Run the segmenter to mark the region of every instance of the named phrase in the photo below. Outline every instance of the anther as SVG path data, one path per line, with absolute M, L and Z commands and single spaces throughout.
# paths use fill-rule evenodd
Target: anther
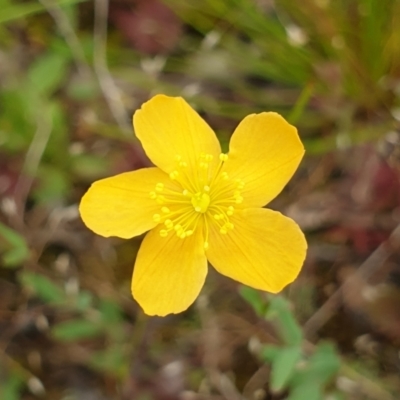
M 153 217 L 153 221 L 157 223 L 159 223 L 161 220 L 161 215 L 159 214 L 154 214 Z
M 150 198 L 152 199 L 156 199 L 157 197 L 157 193 L 153 191 L 149 193 Z
M 175 159 L 178 163 L 179 162 L 182 160 L 182 156 L 180 155 L 175 155 Z
M 225 162 L 228 160 L 228 154 L 221 153 L 219 156 L 220 161 Z
M 184 196 L 188 196 L 189 195 L 189 191 L 186 189 L 184 189 L 182 193 Z
M 164 224 L 168 229 L 172 229 L 173 227 L 173 222 L 169 219 L 167 219 L 164 223 Z
M 204 243 L 204 249 L 207 250 L 209 246 L 209 244 L 206 240 Z
M 211 162 L 213 159 L 213 155 L 209 154 L 207 154 L 205 155 L 205 159 L 207 162 Z
M 239 179 L 236 180 L 237 186 L 237 188 L 240 190 L 244 188 L 245 184 L 243 180 Z
M 243 197 L 241 196 L 235 196 L 235 203 L 237 204 L 241 204 L 243 201 Z
M 169 208 L 164 206 L 164 207 L 161 208 L 161 210 L 162 212 L 167 214 L 168 212 L 169 214 L 170 210 Z
M 182 230 L 182 226 L 179 224 L 178 224 L 174 226 L 175 231 L 177 232 L 181 230 Z
M 224 180 L 228 180 L 229 178 L 229 176 L 227 172 L 222 172 L 221 176 Z
M 210 191 L 210 187 L 207 185 L 203 187 L 203 189 L 205 192 L 209 192 Z
M 156 191 L 161 192 L 164 188 L 164 184 L 162 183 L 157 183 L 155 189 Z
M 229 206 L 227 212 L 225 213 L 229 216 L 232 216 L 234 212 L 234 208 L 233 206 Z
M 175 180 L 178 178 L 179 174 L 179 172 L 175 170 L 176 171 L 172 171 L 169 175 L 170 179 Z
M 179 166 L 184 168 L 187 167 L 188 163 L 187 165 L 187 162 L 183 161 L 180 161 L 179 164 Z
M 167 237 L 168 233 L 168 231 L 163 229 L 162 231 L 161 229 L 159 233 L 161 237 Z

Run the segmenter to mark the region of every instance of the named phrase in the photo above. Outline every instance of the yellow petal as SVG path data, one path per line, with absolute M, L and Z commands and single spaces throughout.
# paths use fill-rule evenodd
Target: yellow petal
M 207 272 L 207 261 L 204 253 L 203 240 L 201 230 L 197 229 L 192 236 L 182 239 L 172 232 L 165 238 L 161 238 L 158 227 L 148 233 L 144 239 L 138 253 L 134 269 L 132 283 L 132 292 L 133 296 L 141 306 L 146 314 L 162 316 L 172 313 L 178 313 L 187 309 L 194 301 L 198 295 L 204 283 Z
M 211 264 L 222 274 L 251 287 L 274 293 L 281 291 L 286 285 L 290 283 L 298 276 L 306 254 L 307 244 L 304 236 L 297 224 L 292 220 L 275 211 L 259 208 L 261 209 L 247 209 L 239 212 L 230 218 L 235 227 L 225 235 L 221 235 L 215 224 L 210 224 L 209 248 L 206 253 Z
M 246 117 L 235 130 L 231 139 L 229 151 L 229 159 L 225 164 L 224 169 L 231 178 L 243 180 L 245 185 L 241 193 L 244 199 L 243 206 L 248 207 L 260 207 L 266 204 L 278 195 L 295 172 L 304 154 L 304 148 L 298 136 L 296 128 L 288 123 L 279 114 L 271 112 L 265 112 L 260 114 L 253 114 Z
M 198 172 L 200 154 L 210 154 L 214 157 L 213 165 L 217 164 L 220 151 L 220 145 L 213 131 L 208 125 L 191 107 L 182 97 L 170 97 L 163 95 L 157 95 L 143 105 L 141 109 L 135 112 L 133 122 L 136 135 L 141 142 L 146 153 L 153 163 L 169 174 L 178 168 L 177 156 L 181 156 L 181 161 L 188 164 L 189 175 Z
M 98 234 L 106 237 L 113 236 L 117 236 L 123 238 L 130 238 L 141 234 L 157 225 L 153 220 L 153 215 L 159 211 L 160 207 L 155 200 L 150 198 L 150 192 L 155 190 L 155 185 L 159 182 L 164 183 L 166 186 L 171 184 L 169 177 L 164 172 L 157 168 L 147 168 L 131 172 L 124 173 L 94 182 L 82 199 L 79 208 L 82 219 L 86 226 Z

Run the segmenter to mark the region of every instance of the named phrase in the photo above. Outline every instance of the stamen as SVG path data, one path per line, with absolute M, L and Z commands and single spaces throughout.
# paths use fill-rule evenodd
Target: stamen
M 179 172 L 175 170 L 176 171 L 172 171 L 169 175 L 170 179 L 172 180 L 176 180 L 178 178 L 179 174 Z
M 170 179 L 176 182 L 168 188 L 162 181 L 156 184 L 154 190 L 149 193 L 150 198 L 160 204 L 159 212 L 153 215 L 153 219 L 156 223 L 163 224 L 164 229 L 159 230 L 161 237 L 167 237 L 169 233 L 176 234 L 179 238 L 184 239 L 194 234 L 198 224 L 202 226 L 204 237 L 204 250 L 209 248 L 209 223 L 213 223 L 221 234 L 226 234 L 235 227 L 229 218 L 235 213 L 235 204 L 240 204 L 243 200 L 241 193 L 245 183 L 240 179 L 230 180 L 228 173 L 223 170 L 223 165 L 228 159 L 228 154 L 220 153 L 218 165 L 214 169 L 213 154 L 200 154 L 197 164 L 197 171 L 189 169 L 189 163 L 179 154 L 175 155 L 176 167 L 169 175 Z
M 159 231 L 161 237 L 167 237 L 168 235 L 168 231 L 163 229 L 164 230 L 160 230 L 160 233 Z
M 235 199 L 236 204 L 241 204 L 243 201 L 243 197 L 241 196 L 236 196 Z

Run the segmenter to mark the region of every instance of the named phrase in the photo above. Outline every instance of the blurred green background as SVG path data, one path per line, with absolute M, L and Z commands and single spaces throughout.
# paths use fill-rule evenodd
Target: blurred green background
M 239 400 L 328 400 L 397 399 L 400 392 L 400 232 L 400 140 L 398 131 L 400 114 L 400 0 L 75 0 L 0 0 L 0 400 L 38 399 Z M 295 219 L 308 236 L 309 252 L 302 274 L 281 296 L 271 296 L 241 286 L 212 272 L 196 304 L 183 314 L 159 318 L 146 317 L 130 295 L 130 277 L 141 238 L 126 240 L 97 237 L 82 224 L 77 209 L 82 194 L 97 179 L 150 165 L 133 132 L 130 117 L 141 104 L 156 93 L 183 96 L 213 126 L 225 150 L 235 126 L 246 114 L 270 110 L 279 112 L 298 128 L 307 151 L 304 162 L 284 192 L 270 205 Z

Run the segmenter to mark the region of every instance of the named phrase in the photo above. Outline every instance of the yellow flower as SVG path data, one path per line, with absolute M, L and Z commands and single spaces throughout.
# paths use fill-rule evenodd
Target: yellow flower
M 157 95 L 147 102 L 134 114 L 133 121 L 135 131 L 147 155 L 156 166 L 122 174 L 95 182 L 83 197 L 80 206 L 80 213 L 85 224 L 98 235 L 131 238 L 150 230 L 141 244 L 134 268 L 132 283 L 132 294 L 147 314 L 161 316 L 186 310 L 196 299 L 204 283 L 207 272 L 207 260 L 222 274 L 254 288 L 275 293 L 280 291 L 297 277 L 305 257 L 307 245 L 303 234 L 295 222 L 279 213 L 262 207 L 278 195 L 296 170 L 305 151 L 295 129 L 278 114 L 270 112 L 249 115 L 238 126 L 232 136 L 228 154 L 222 154 L 218 139 L 210 127 L 183 99 Z

